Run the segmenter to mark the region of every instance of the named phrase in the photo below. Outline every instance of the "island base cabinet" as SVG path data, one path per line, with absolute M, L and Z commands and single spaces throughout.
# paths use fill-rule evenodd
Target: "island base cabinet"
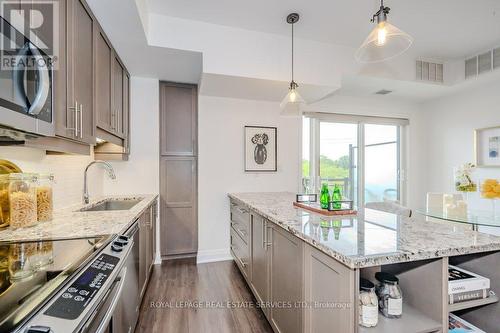
M 357 304 L 354 299 L 356 285 L 355 281 L 356 277 L 355 271 L 350 269 L 310 246 L 306 244 L 304 254 L 304 284 L 305 302 L 304 325 L 304 333 L 311 333 L 325 332 L 334 333 L 354 333 L 356 328 L 355 311 Z
M 272 303 L 270 309 L 270 322 L 275 332 L 290 333 L 298 333 L 302 332 L 303 317 L 303 311 L 302 307 L 303 301 L 303 242 L 299 239 L 277 226 L 269 226 L 271 231 L 268 243 L 271 253 L 270 271 L 271 281 L 271 297 Z
M 270 277 L 269 273 L 270 259 L 270 251 L 268 251 L 268 244 L 267 240 L 271 231 L 268 227 L 268 221 L 258 215 L 252 215 L 251 229 L 252 241 L 251 246 L 252 250 L 251 261 L 252 265 L 251 282 L 251 287 L 258 302 L 264 305 L 269 303 L 270 299 Z M 270 308 L 266 306 L 260 307 L 269 320 Z

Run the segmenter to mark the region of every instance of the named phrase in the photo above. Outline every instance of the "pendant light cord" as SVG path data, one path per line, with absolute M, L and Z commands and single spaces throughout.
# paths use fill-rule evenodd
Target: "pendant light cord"
M 292 62 L 292 83 L 294 80 L 294 24 L 292 23 L 292 54 L 291 58 Z

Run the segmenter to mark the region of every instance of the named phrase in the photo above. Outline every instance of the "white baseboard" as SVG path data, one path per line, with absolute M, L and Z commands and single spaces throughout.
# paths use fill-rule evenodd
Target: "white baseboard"
M 197 256 L 197 264 L 207 263 L 214 262 L 231 260 L 233 259 L 230 253 L 229 249 L 217 249 L 213 250 L 199 250 Z

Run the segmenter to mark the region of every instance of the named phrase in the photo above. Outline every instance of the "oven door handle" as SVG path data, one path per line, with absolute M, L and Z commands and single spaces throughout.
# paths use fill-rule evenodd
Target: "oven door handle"
M 121 275 L 116 279 L 119 280 L 119 284 L 118 289 L 106 313 L 98 327 L 95 333 L 102 333 L 106 330 L 111 319 L 117 304 L 120 298 L 123 288 L 125 282 L 125 278 L 127 273 L 127 267 L 123 267 Z

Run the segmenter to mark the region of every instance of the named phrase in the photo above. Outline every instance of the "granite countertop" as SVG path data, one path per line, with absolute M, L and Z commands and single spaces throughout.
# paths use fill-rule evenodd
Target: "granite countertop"
M 86 205 L 78 204 L 54 211 L 53 220 L 46 222 L 41 222 L 31 227 L 15 229 L 8 228 L 0 229 L 0 242 L 53 240 L 83 238 L 117 234 L 123 233 L 158 197 L 155 193 L 145 195 L 126 195 L 104 196 L 91 200 L 90 204 Z M 128 210 L 102 211 L 91 211 L 85 212 L 79 211 L 85 207 L 92 207 L 106 200 L 121 200 L 133 200 L 140 199 L 141 201 Z
M 438 223 L 426 220 L 425 216 L 417 215 L 411 218 L 400 217 L 394 214 L 368 209 L 360 210 L 357 215 L 333 217 L 325 216 L 294 207 L 295 194 L 283 192 L 277 193 L 232 193 L 228 196 L 239 204 L 254 211 L 342 263 L 351 268 L 361 268 L 381 265 L 474 253 L 500 250 L 500 237 L 469 230 L 453 223 Z

